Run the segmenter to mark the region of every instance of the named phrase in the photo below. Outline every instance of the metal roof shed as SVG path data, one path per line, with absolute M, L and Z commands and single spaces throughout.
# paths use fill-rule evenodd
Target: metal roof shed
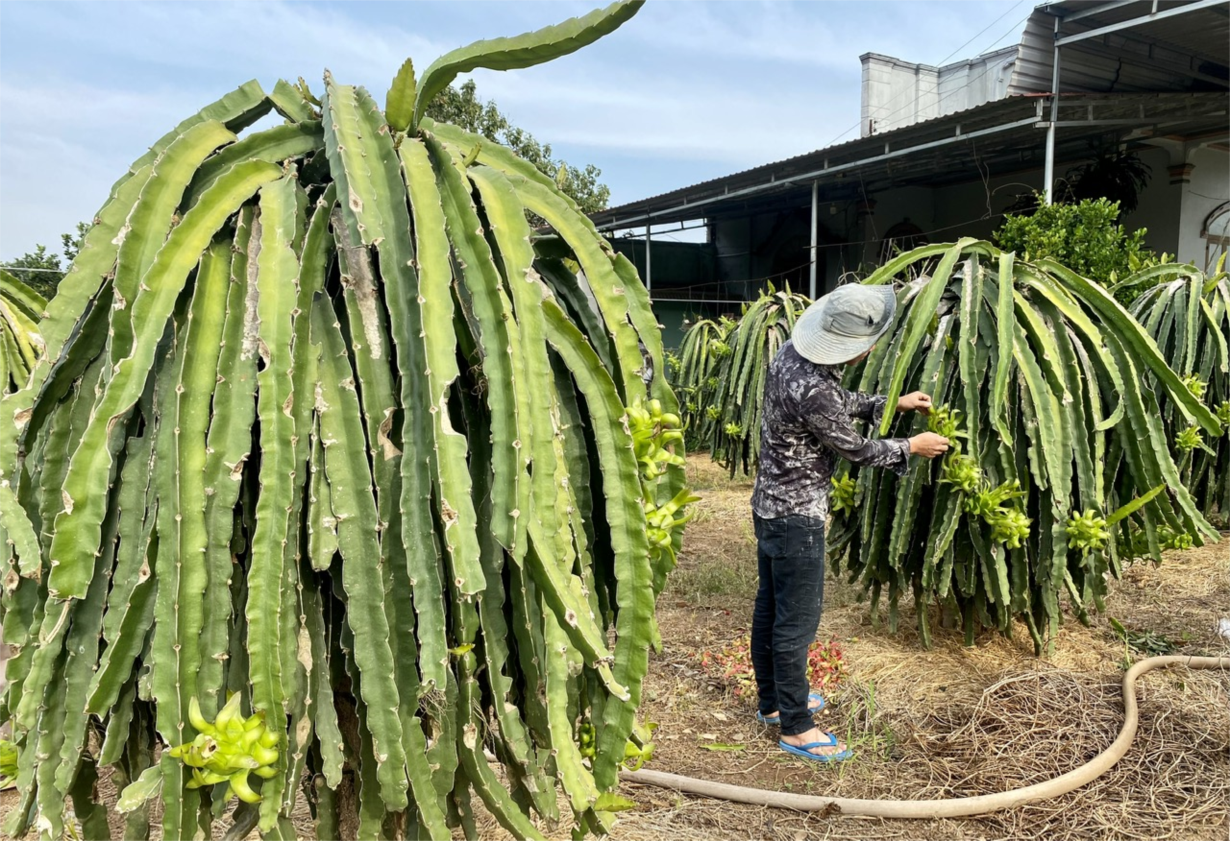
M 712 225 L 784 210 L 812 214 L 810 291 L 815 292 L 820 202 L 856 202 L 886 190 L 954 185 L 1005 174 L 1044 171 L 1041 187 L 1051 187 L 1057 165 L 1087 159 L 1091 145 L 1112 143 L 1127 151 L 1161 147 L 1181 156 L 1196 146 L 1229 149 L 1230 61 L 1225 47 L 1230 40 L 1230 7 L 1222 0 L 1103 2 L 1064 0 L 1037 6 L 1029 18 L 1019 45 L 993 53 L 997 73 L 1015 48 L 1015 58 L 1006 88 L 999 87 L 1001 98 L 958 111 L 635 201 L 592 215 L 596 225 L 606 233 L 645 227 L 643 270 L 648 283 L 654 284 L 649 252 L 649 226 L 703 220 Z

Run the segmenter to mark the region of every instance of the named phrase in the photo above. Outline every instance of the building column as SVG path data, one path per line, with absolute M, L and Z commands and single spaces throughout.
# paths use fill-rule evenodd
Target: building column
M 819 213 L 818 208 L 818 181 L 813 181 L 811 197 L 811 226 L 809 280 L 809 297 L 814 301 L 817 296 L 818 287 L 817 280 L 818 244 Z
M 652 293 L 652 274 L 651 251 L 651 224 L 647 222 L 645 230 L 645 283 L 647 292 Z

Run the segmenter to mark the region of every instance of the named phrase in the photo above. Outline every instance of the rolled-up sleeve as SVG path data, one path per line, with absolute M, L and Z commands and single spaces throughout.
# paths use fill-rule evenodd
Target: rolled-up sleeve
M 852 402 L 852 412 L 817 393 L 807 400 L 803 416 L 808 427 L 820 442 L 841 457 L 856 465 L 891 469 L 899 475 L 905 475 L 908 465 L 909 447 L 907 439 L 869 439 L 854 429 L 852 415 L 877 424 L 886 402 L 884 397 L 845 393 L 858 399 Z

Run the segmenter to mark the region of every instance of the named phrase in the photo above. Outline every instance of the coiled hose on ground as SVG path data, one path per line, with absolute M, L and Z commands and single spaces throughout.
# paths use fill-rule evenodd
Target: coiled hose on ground
M 1126 672 L 1122 684 L 1125 712 L 1124 724 L 1114 742 L 1090 761 L 1056 778 L 1013 790 L 970 797 L 926 800 L 877 800 L 789 794 L 714 782 L 650 770 L 621 773 L 621 779 L 630 782 L 673 789 L 681 792 L 730 801 L 804 811 L 827 811 L 841 814 L 904 819 L 934 819 L 980 815 L 1009 808 L 1032 801 L 1054 798 L 1079 788 L 1105 773 L 1126 754 L 1134 739 L 1139 721 L 1135 685 L 1141 675 L 1158 668 L 1181 665 L 1194 669 L 1230 669 L 1230 657 L 1157 656 L 1142 660 Z

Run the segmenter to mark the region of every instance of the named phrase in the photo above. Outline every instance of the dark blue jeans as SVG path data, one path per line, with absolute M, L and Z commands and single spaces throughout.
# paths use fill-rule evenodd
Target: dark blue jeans
M 824 521 L 809 517 L 792 515 L 768 520 L 754 515 L 755 532 L 758 543 L 759 587 L 753 612 L 750 651 L 759 693 L 759 706 L 761 714 L 780 711 L 782 735 L 795 735 L 806 732 L 814 726 L 808 707 L 809 683 L 807 673 L 808 647 L 814 641 L 821 614 L 823 596 L 825 542 Z

